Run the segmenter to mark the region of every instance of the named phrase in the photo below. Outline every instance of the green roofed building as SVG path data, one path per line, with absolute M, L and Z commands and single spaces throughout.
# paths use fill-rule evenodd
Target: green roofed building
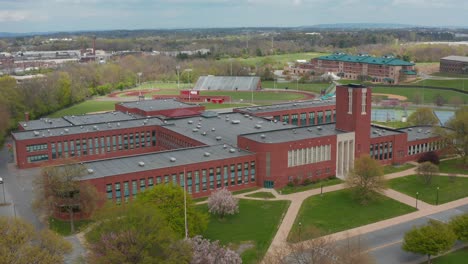
M 405 61 L 394 57 L 395 56 L 388 55 L 381 57 L 375 57 L 367 54 L 351 55 L 343 53 L 334 53 L 334 54 L 313 58 L 311 61 L 313 68 L 316 73 L 334 73 L 339 76 L 346 79 L 353 79 L 366 80 L 374 82 L 381 82 L 393 84 L 397 84 L 401 81 L 411 79 L 416 77 L 416 73 L 414 67 L 414 63 Z

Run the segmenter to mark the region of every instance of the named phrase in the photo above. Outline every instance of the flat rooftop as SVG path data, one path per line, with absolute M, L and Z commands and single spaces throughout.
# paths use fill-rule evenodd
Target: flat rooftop
M 322 106 L 331 106 L 336 104 L 336 102 L 333 98 L 333 100 L 313 100 L 297 102 L 286 103 L 271 105 L 251 107 L 237 108 L 235 109 L 246 113 L 253 114 L 273 112 L 276 111 L 282 111 L 286 110 L 299 109 L 315 107 Z
M 25 121 L 20 121 L 19 123 L 24 129 L 25 130 L 35 130 L 46 129 L 62 127 L 68 127 L 74 125 L 62 118 L 41 118 L 37 120 Z
M 237 144 L 237 139 L 238 135 L 259 132 L 264 132 L 288 128 L 294 128 L 297 126 L 269 121 L 262 118 L 239 113 L 229 113 L 227 114 L 220 114 L 216 116 L 207 118 L 202 116 L 198 117 L 180 119 L 168 121 L 168 124 L 163 126 L 167 129 L 194 139 L 205 144 L 211 145 L 220 143 L 236 146 Z
M 123 102 L 119 104 L 127 108 L 131 108 L 138 109 L 145 111 L 157 111 L 175 109 L 184 108 L 197 107 L 198 105 L 189 104 L 177 101 L 178 100 L 170 99 L 160 99 L 156 100 L 146 100 L 130 102 Z
M 468 56 L 458 56 L 453 55 L 449 56 L 446 57 L 440 59 L 442 60 L 447 60 L 463 62 L 468 62 Z
M 131 115 L 118 111 L 113 111 L 115 112 L 110 112 L 94 114 L 79 115 L 63 116 L 63 120 L 64 119 L 74 125 L 81 125 L 92 124 L 112 122 L 118 121 L 122 121 L 135 119 L 135 117 Z
M 410 141 L 414 141 L 424 139 L 435 137 L 439 136 L 435 134 L 432 131 L 432 127 L 430 126 L 414 126 L 412 127 L 411 127 L 399 129 L 399 131 L 406 133 L 408 134 L 407 138 L 408 142 Z
M 317 125 L 305 127 L 286 128 L 274 131 L 267 131 L 243 135 L 241 136 L 250 139 L 254 141 L 268 143 L 280 143 L 321 137 L 335 135 L 348 132 L 339 131 L 335 129 L 335 123 L 330 124 L 322 125 Z
M 375 138 L 387 136 L 392 135 L 397 135 L 403 133 L 402 131 L 390 129 L 383 127 L 379 126 L 371 125 L 371 138 Z
M 221 160 L 236 157 L 248 156 L 253 154 L 244 150 L 239 150 L 228 146 L 224 147 L 223 145 L 215 145 L 213 146 L 208 146 L 159 152 L 155 153 L 128 157 L 115 158 L 106 160 L 87 162 L 84 163 L 87 168 L 92 170 L 92 172 L 85 176 L 83 180 L 93 179 L 130 173 L 134 173 L 164 168 L 194 164 L 211 161 Z M 139 165 L 142 161 L 144 164 Z M 164 176 L 162 175 L 153 175 L 156 176 Z
M 118 129 L 129 128 L 133 128 L 137 127 L 159 125 L 163 124 L 163 121 L 157 118 L 149 118 L 147 119 L 138 119 L 126 120 L 118 122 L 112 122 L 96 124 L 92 124 L 77 126 L 72 125 L 68 127 L 54 128 L 37 130 L 31 131 L 20 131 L 11 133 L 16 140 L 24 140 L 37 138 L 59 136 L 77 134 L 83 134 L 88 132 L 101 131 L 108 131 Z

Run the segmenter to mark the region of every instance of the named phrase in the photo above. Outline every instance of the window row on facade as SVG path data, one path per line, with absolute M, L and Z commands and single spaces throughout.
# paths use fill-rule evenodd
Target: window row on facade
M 306 125 L 321 124 L 333 122 L 336 118 L 336 110 L 325 110 L 324 111 L 320 111 L 305 113 L 286 114 L 281 116 L 277 115 L 278 116 L 273 116 L 273 119 L 279 121 L 290 124 L 297 125 Z
M 393 142 L 382 142 L 378 143 L 372 144 L 370 146 L 370 157 L 377 160 L 392 160 L 393 158 Z
M 186 141 L 177 136 L 167 133 L 159 132 L 158 136 L 158 142 L 161 147 L 167 149 L 171 149 L 186 148 L 195 146 L 193 144 Z
M 304 148 L 293 150 L 288 150 L 288 167 L 292 167 L 297 166 L 309 164 L 325 161 L 331 160 L 331 145 L 322 145 L 308 148 Z
M 186 190 L 188 194 L 204 192 L 209 190 L 213 190 L 231 186 L 237 186 L 251 183 L 256 181 L 256 176 L 255 161 L 246 162 L 209 168 L 205 169 L 175 173 L 152 177 L 131 180 L 106 184 L 106 192 L 108 200 L 115 200 L 118 204 L 122 201 L 127 202 L 131 197 L 135 197 L 137 193 L 153 187 L 158 184 L 177 184 L 183 188 L 186 184 Z
M 146 131 L 122 134 L 94 137 L 74 139 L 52 142 L 50 143 L 51 153 L 51 159 L 53 160 L 63 158 L 78 157 L 90 155 L 96 155 L 125 150 L 152 147 L 156 146 L 156 130 L 151 131 Z M 41 155 L 36 155 L 34 156 L 28 156 L 27 161 L 29 163 L 41 161 L 50 159 L 48 158 L 38 159 L 37 156 L 43 156 Z M 48 144 L 40 144 L 44 146 Z
M 42 143 L 44 144 L 39 144 L 27 145 L 26 147 L 26 151 L 28 152 L 32 152 L 46 150 L 48 149 L 48 147 L 47 143 Z
M 408 155 L 415 155 L 417 154 L 426 152 L 439 150 L 445 147 L 446 145 L 444 141 L 442 140 L 438 140 L 440 141 L 433 141 L 431 142 L 408 146 Z

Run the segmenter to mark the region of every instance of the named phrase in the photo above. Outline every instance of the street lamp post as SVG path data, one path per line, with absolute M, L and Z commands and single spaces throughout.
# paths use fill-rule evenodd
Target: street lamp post
M 0 184 L 2 185 L 3 193 L 3 201 L 4 199 L 3 203 L 5 204 L 6 203 L 5 188 L 4 189 L 5 184 L 3 180 L 4 179 L 0 177 Z
M 302 229 L 301 231 L 302 227 L 302 223 L 300 221 L 299 224 L 299 241 L 301 241 L 301 233 Z
M 416 203 L 415 208 L 418 209 L 418 200 L 419 192 L 416 192 Z
M 178 89 L 180 89 L 180 85 L 179 80 L 180 79 L 179 76 L 180 66 L 178 65 L 176 66 L 177 76 L 177 85 Z
M 437 192 L 436 201 L 436 205 L 438 205 L 439 201 L 439 187 L 437 187 Z

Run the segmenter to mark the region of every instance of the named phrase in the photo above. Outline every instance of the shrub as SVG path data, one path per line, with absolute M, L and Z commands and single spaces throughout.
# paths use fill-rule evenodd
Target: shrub
M 418 163 L 431 162 L 432 164 L 439 165 L 440 161 L 439 156 L 436 152 L 432 151 L 428 152 L 427 152 L 421 155 L 418 160 Z

